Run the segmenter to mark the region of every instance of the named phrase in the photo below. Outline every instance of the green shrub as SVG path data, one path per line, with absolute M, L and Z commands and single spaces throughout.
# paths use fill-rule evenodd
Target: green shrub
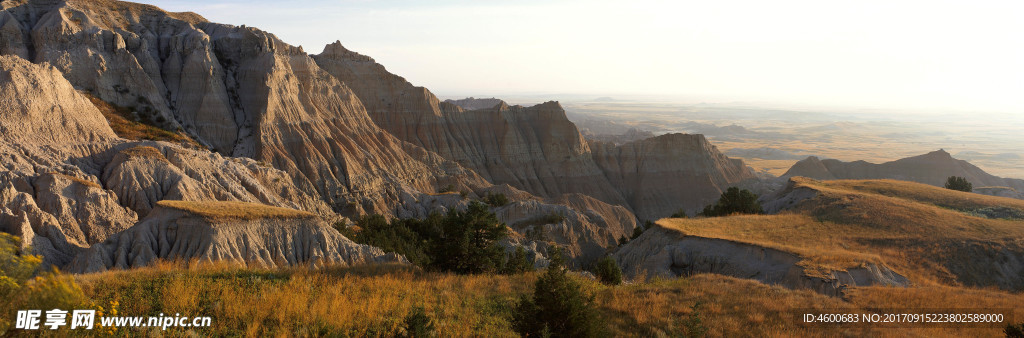
M 962 177 L 954 176 L 949 176 L 945 185 L 946 190 L 947 189 L 968 192 L 973 192 L 973 186 L 966 178 Z
M 639 226 L 635 227 L 631 236 L 630 239 L 635 239 L 642 235 L 642 234 L 645 230 L 645 228 L 638 225 Z
M 484 198 L 485 203 L 493 207 L 500 207 L 509 204 L 510 202 L 509 198 L 503 193 L 491 194 L 489 191 Z
M 431 253 L 434 267 L 441 270 L 459 273 L 472 273 L 495 272 L 504 260 L 504 251 L 496 242 L 507 237 L 507 228 L 485 204 L 475 201 L 470 203 L 466 212 L 452 211 L 443 219 L 440 233 L 433 242 Z
M 418 338 L 423 337 L 431 337 L 436 335 L 436 330 L 433 321 L 423 307 L 418 306 L 413 308 L 404 320 L 405 336 Z
M 684 337 L 702 337 L 706 335 L 707 329 L 703 324 L 699 310 L 702 304 L 701 302 L 698 302 L 691 307 L 692 312 L 682 320 L 682 325 L 684 332 Z
M 356 224 L 362 229 L 350 237 L 355 242 L 379 247 L 384 250 L 402 254 L 414 264 L 431 270 L 467 273 L 498 272 L 506 259 L 504 251 L 496 242 L 507 237 L 507 229 L 488 208 L 485 204 L 475 201 L 470 204 L 465 212 L 452 210 L 444 216 L 435 213 L 422 220 L 418 219 L 408 219 L 394 220 L 389 223 L 382 215 L 371 215 L 360 218 Z
M 530 257 L 522 246 L 517 246 L 515 251 L 508 259 L 504 265 L 502 272 L 508 274 L 516 274 L 535 270 L 534 269 L 534 257 Z
M 428 238 L 422 231 L 423 222 L 418 220 L 399 220 L 389 223 L 385 217 L 375 214 L 362 217 L 355 222 L 362 229 L 350 237 L 353 241 L 378 247 L 385 251 L 395 252 L 403 255 L 412 263 L 422 267 L 430 266 L 431 260 L 429 254 Z M 342 233 L 348 235 L 352 231 L 346 231 Z
M 671 218 L 686 218 L 688 217 L 686 212 L 682 209 L 680 209 L 678 210 L 669 217 Z
M 727 216 L 734 214 L 760 214 L 764 212 L 758 201 L 758 196 L 746 189 L 741 190 L 736 187 L 731 187 L 722 193 L 718 202 L 704 208 L 700 215 L 707 217 Z
M 622 283 L 622 273 L 620 267 L 614 259 L 610 257 L 605 257 L 598 261 L 595 266 L 594 273 L 602 283 L 609 285 L 618 285 Z
M 39 270 L 42 260 L 39 256 L 25 254 L 19 247 L 20 238 L 4 233 L 0 233 L 0 300 L 0 332 L 0 336 L 4 336 L 13 326 L 11 320 L 16 317 L 16 311 L 28 309 L 82 309 L 93 308 L 92 303 L 86 296 L 71 276 L 62 274 L 56 271 L 47 272 L 36 277 L 31 277 Z
M 513 320 L 516 331 L 525 336 L 582 337 L 596 337 L 601 335 L 604 329 L 595 305 L 595 297 L 583 291 L 580 283 L 568 276 L 562 265 L 563 261 L 559 251 L 555 250 L 551 255 L 551 264 L 543 275 L 536 281 L 533 296 L 523 295 L 516 306 Z

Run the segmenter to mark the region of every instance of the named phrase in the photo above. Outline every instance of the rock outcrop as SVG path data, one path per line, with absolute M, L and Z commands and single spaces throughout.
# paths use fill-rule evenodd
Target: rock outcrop
M 273 35 L 256 29 L 211 23 L 193 13 L 169 13 L 152 6 L 114 1 L 32 1 L 4 1 L 1 27 L 6 27 L 8 35 L 20 35 L 23 39 L 7 41 L 6 51 L 39 63 L 52 63 L 70 83 L 110 103 L 131 108 L 138 114 L 171 130 L 181 128 L 201 143 L 222 154 L 252 158 L 287 172 L 303 192 L 320 197 L 336 210 L 354 214 L 371 213 L 392 214 L 403 208 L 399 195 L 435 191 L 439 186 L 456 182 L 470 190 L 487 184 L 475 174 L 438 156 L 401 141 L 376 126 L 347 86 L 319 68 L 301 49 L 286 44 Z
M 567 220 L 539 225 L 580 260 L 595 258 L 636 226 L 635 207 L 622 193 L 630 190 L 609 181 L 586 141 L 556 101 L 530 107 L 510 106 L 500 102 L 485 109 L 468 110 L 440 101 L 423 87 L 415 87 L 368 58 L 333 44 L 315 57 L 259 29 L 212 23 L 193 13 L 169 13 L 152 6 L 107 0 L 10 0 L 0 3 L 0 60 L 1 98 L 12 104 L 0 108 L 0 159 L 4 159 L 0 185 L 13 189 L 3 228 L 30 236 L 25 241 L 48 240 L 59 266 L 80 251 L 153 214 L 161 200 L 250 202 L 309 211 L 330 222 L 339 220 L 337 213 L 352 215 L 379 213 L 394 217 L 417 217 L 463 205 L 466 200 L 436 194 L 445 186 L 474 198 L 497 183 L 523 189 L 525 197 L 507 208 L 506 218 L 513 223 L 559 211 Z M 95 107 L 77 89 L 110 104 L 131 109 L 133 115 L 171 131 L 186 133 L 211 152 L 152 141 L 130 141 L 118 138 Z
M 1001 178 L 990 174 L 966 161 L 956 159 L 943 149 L 925 154 L 880 164 L 871 163 L 864 161 L 844 162 L 833 159 L 822 160 L 812 156 L 798 162 L 782 176 L 786 177 L 801 176 L 817 179 L 827 180 L 838 179 L 892 179 L 917 182 L 937 186 L 944 186 L 948 177 L 955 176 L 964 177 L 976 187 L 1007 187 L 1020 191 L 1024 190 L 1024 180 L 1018 179 Z
M 819 272 L 810 273 L 798 263 L 804 259 L 793 253 L 751 244 L 720 239 L 689 236 L 660 225 L 656 225 L 617 251 L 614 256 L 625 274 L 633 278 L 668 277 L 686 276 L 697 273 L 713 273 L 742 278 L 754 279 L 767 284 L 776 284 L 795 289 L 809 289 L 826 295 L 839 296 L 846 287 L 878 285 L 893 286 L 909 286 L 910 282 L 906 278 L 884 266 L 867 262 L 862 267 L 830 271 L 823 275 Z
M 371 58 L 348 50 L 338 42 L 326 46 L 324 52 L 314 57 L 318 65 L 350 86 L 363 103 L 376 123 L 401 139 L 420 146 L 472 169 L 495 184 L 507 184 L 539 196 L 552 198 L 569 193 L 585 194 L 605 202 L 628 207 L 644 219 L 655 219 L 669 215 L 681 208 L 696 210 L 715 198 L 729 185 L 754 177 L 741 161 L 729 160 L 700 136 L 663 136 L 620 146 L 586 142 L 579 130 L 565 117 L 565 112 L 557 102 L 549 102 L 530 107 L 510 106 L 500 101 L 488 108 L 467 111 L 457 104 L 472 106 L 480 100 L 441 102 L 425 88 L 413 86 L 403 78 L 390 73 Z
M 566 194 L 557 198 L 541 199 L 506 185 L 490 188 L 483 194 L 503 194 L 509 197 L 511 202 L 507 205 L 495 207 L 494 211 L 499 219 L 522 237 L 514 238 L 514 243 L 528 247 L 546 249 L 540 252 L 546 257 L 549 244 L 556 243 L 563 249 L 563 253 L 576 267 L 584 267 L 604 256 L 619 244 L 620 239 L 629 237 L 638 225 L 636 217 L 625 207 L 608 204 L 589 196 L 578 194 Z
M 556 197 L 565 193 L 582 193 L 612 204 L 627 205 L 620 193 L 609 184 L 590 156 L 590 149 L 577 129 L 566 117 L 564 111 L 557 102 L 549 102 L 531 107 L 511 106 L 499 101 L 491 107 L 469 111 L 451 103 L 441 102 L 426 88 L 414 86 L 403 78 L 389 72 L 371 58 L 348 50 L 338 42 L 326 46 L 322 53 L 313 57 L 320 67 L 349 85 L 360 99 L 372 119 L 382 128 L 401 139 L 427 149 L 473 170 L 494 184 L 507 184 L 542 197 Z
M 168 143 L 148 141 L 129 141 L 117 138 L 98 109 L 51 66 L 33 64 L 21 58 L 7 55 L 0 58 L 0 98 L 12 104 L 0 105 L 0 181 L 0 230 L 22 237 L 22 245 L 43 256 L 45 264 L 63 267 L 82 250 L 132 226 L 161 199 L 245 201 L 306 210 L 332 222 L 339 217 L 325 203 L 295 186 L 290 175 L 251 159 L 226 157 L 202 150 L 186 149 Z
M 204 201 L 200 202 L 162 201 L 144 221 L 100 244 L 93 246 L 76 258 L 68 269 L 73 272 L 94 272 L 109 269 L 125 269 L 145 266 L 159 260 L 176 261 L 226 261 L 261 267 L 273 267 L 302 264 L 320 265 L 329 264 L 341 266 L 405 261 L 403 257 L 385 253 L 377 248 L 352 242 L 312 214 L 294 210 L 249 203 Z
M 621 191 L 640 219 L 653 220 L 670 215 L 680 209 L 692 214 L 718 199 L 722 191 L 743 181 L 756 179 L 753 173 L 740 159 L 730 159 L 724 155 L 702 135 L 667 134 L 617 146 L 609 143 L 591 142 L 595 161 L 612 184 Z
M 60 72 L 52 66 L 43 66 L 35 65 L 19 57 L 4 55 L 0 57 L 0 127 L 0 138 L 7 142 L 17 144 L 77 144 L 107 141 L 116 137 L 104 118 L 94 105 L 84 97 L 76 92 L 73 86 L 65 80 Z
M 470 97 L 464 99 L 454 100 L 450 99 L 443 101 L 446 103 L 453 104 L 465 110 L 474 110 L 494 108 L 495 107 L 506 102 L 496 98 L 476 98 Z

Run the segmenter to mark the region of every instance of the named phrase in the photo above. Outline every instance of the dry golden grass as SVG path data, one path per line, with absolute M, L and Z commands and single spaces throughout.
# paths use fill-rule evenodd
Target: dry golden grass
M 129 108 L 116 106 L 102 100 L 90 94 L 82 92 L 100 111 L 107 120 L 109 125 L 118 137 L 131 140 L 146 140 L 163 141 L 182 144 L 192 147 L 201 147 L 197 142 L 182 132 L 173 132 L 148 124 L 135 121 Z
M 55 175 L 79 184 L 89 187 L 103 189 L 98 183 L 90 181 L 76 177 L 58 173 L 55 173 Z
M 313 214 L 303 211 L 254 203 L 231 201 L 192 201 L 164 200 L 157 202 L 157 205 L 164 207 L 185 211 L 202 217 L 214 219 L 250 219 L 273 218 L 279 219 L 292 218 L 305 218 L 316 217 Z
M 77 276 L 87 296 L 104 301 L 116 300 L 121 304 L 120 313 L 146 315 L 160 313 L 179 313 L 190 316 L 212 316 L 213 326 L 205 335 L 222 336 L 394 336 L 401 333 L 404 318 L 414 306 L 423 306 L 433 319 L 440 336 L 484 336 L 513 337 L 508 312 L 519 294 L 527 292 L 535 278 L 534 274 L 511 276 L 489 275 L 464 276 L 424 272 L 402 266 L 374 266 L 351 268 L 330 267 L 319 269 L 300 267 L 276 270 L 249 269 L 227 264 L 193 266 L 187 269 L 178 264 L 165 264 L 129 271 L 115 271 Z
M 213 317 L 213 327 L 195 332 L 209 336 L 393 336 L 403 333 L 403 319 L 414 306 L 423 306 L 435 323 L 439 336 L 516 336 L 511 323 L 515 303 L 520 295 L 532 292 L 537 272 L 510 276 L 490 275 L 457 275 L 424 272 L 411 268 L 391 265 L 348 268 L 329 267 L 318 269 L 299 267 L 274 270 L 251 269 L 225 263 L 205 264 L 160 263 L 154 266 L 128 271 L 114 271 L 76 276 L 85 294 L 97 304 L 119 303 L 117 310 L 121 315 L 144 316 L 165 313 Z M 691 277 L 610 287 L 587 279 L 577 278 L 588 292 L 594 294 L 603 320 L 609 327 L 608 336 L 644 337 L 653 336 L 677 336 L 688 331 L 686 320 L 696 315 L 709 336 L 835 336 L 839 335 L 932 336 L 999 336 L 1001 329 L 821 329 L 802 327 L 795 318 L 804 309 L 831 310 L 861 310 L 871 308 L 1016 308 L 1020 312 L 1024 296 L 1004 292 L 950 287 L 912 288 L 856 288 L 849 292 L 848 301 L 811 292 L 767 285 L 754 281 L 714 275 L 696 275 Z M 963 302 L 960 306 L 949 305 L 946 301 Z M 164 334 L 178 334 L 172 329 Z
M 1024 211 L 1024 200 L 984 195 L 973 193 L 951 190 L 914 182 L 890 180 L 854 180 L 814 181 L 804 178 L 797 178 L 803 180 L 803 184 L 846 189 L 877 194 L 909 200 L 922 203 L 932 204 L 940 207 L 966 211 L 983 208 L 1000 207 L 1008 207 Z
M 971 275 L 989 275 L 979 263 L 999 260 L 994 254 L 1003 249 L 1018 252 L 1024 249 L 1024 221 L 995 220 L 977 217 L 936 205 L 940 204 L 973 208 L 1017 205 L 1015 200 L 951 191 L 921 184 L 898 181 L 836 181 L 822 182 L 796 177 L 797 186 L 818 190 L 819 196 L 796 205 L 795 210 L 775 215 L 743 215 L 714 218 L 686 219 L 664 219 L 657 222 L 660 226 L 689 235 L 730 240 L 774 248 L 798 254 L 804 259 L 800 264 L 814 271 L 843 270 L 866 262 L 883 263 L 921 285 L 958 285 L 964 282 L 974 285 Z

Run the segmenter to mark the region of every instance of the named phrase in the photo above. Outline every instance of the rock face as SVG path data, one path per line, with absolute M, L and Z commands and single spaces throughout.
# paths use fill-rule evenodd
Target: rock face
M 252 266 L 267 267 L 302 264 L 320 265 L 325 264 L 344 265 L 404 262 L 404 257 L 385 253 L 377 248 L 352 242 L 312 214 L 293 210 L 239 202 L 201 202 L 163 201 L 140 223 L 100 244 L 93 246 L 74 260 L 68 269 L 73 272 L 95 272 L 113 268 L 122 269 L 145 266 L 159 260 L 232 261 Z
M 671 229 L 657 225 L 618 250 L 614 256 L 626 275 L 632 277 L 674 277 L 700 273 L 715 273 L 741 278 L 752 278 L 768 284 L 776 284 L 796 289 L 809 289 L 823 294 L 835 296 L 841 295 L 844 288 L 851 286 L 883 285 L 888 286 L 909 286 L 909 280 L 884 266 L 868 263 L 861 267 L 848 269 L 844 271 L 830 271 L 824 275 L 810 274 L 798 263 L 803 259 L 795 254 L 766 247 L 720 239 L 688 236 Z
M 543 197 L 555 197 L 568 193 L 586 194 L 605 202 L 628 207 L 644 219 L 655 219 L 669 215 L 681 208 L 696 210 L 715 198 L 729 185 L 754 177 L 742 162 L 728 159 L 701 136 L 663 136 L 620 146 L 586 142 L 576 126 L 569 121 L 559 103 L 549 102 L 531 107 L 509 106 L 500 101 L 488 108 L 466 111 L 460 104 L 472 107 L 482 106 L 477 99 L 454 102 L 441 102 L 425 88 L 414 86 L 398 76 L 390 73 L 371 58 L 348 50 L 336 41 L 314 58 L 323 69 L 350 85 L 376 123 L 401 139 L 420 146 L 472 169 L 495 184 L 506 184 Z
M 44 264 L 63 267 L 82 250 L 134 225 L 141 216 L 145 217 L 160 199 L 247 201 L 305 210 L 330 220 L 338 217 L 323 201 L 300 190 L 286 173 L 250 159 L 226 158 L 216 153 L 187 149 L 166 143 L 148 141 L 130 142 L 116 137 L 100 112 L 63 77 L 53 67 L 33 64 L 18 57 L 0 55 L 0 98 L 13 104 L 0 106 L 0 167 L 0 230 L 22 237 L 23 244 L 44 257 Z
M 468 97 L 470 98 L 455 100 L 450 99 L 443 101 L 446 103 L 452 104 L 460 107 L 465 110 L 475 110 L 492 108 L 500 104 L 504 104 L 504 101 L 496 98 L 478 98 Z
M 454 104 L 440 101 L 425 88 L 413 86 L 403 78 L 389 72 L 371 58 L 348 50 L 338 42 L 326 46 L 324 52 L 314 57 L 320 67 L 349 85 L 364 104 L 368 113 L 379 126 L 402 140 L 415 144 L 472 169 L 494 184 L 508 184 L 541 197 L 555 197 L 565 193 L 582 193 L 612 204 L 626 205 L 619 192 L 610 186 L 590 156 L 590 149 L 577 129 L 566 117 L 564 111 L 557 102 L 549 102 L 532 107 L 510 106 L 500 101 L 486 109 L 468 111 Z
M 4 1 L 1 27 L 23 39 L 8 41 L 4 50 L 39 63 L 50 62 L 74 85 L 110 103 L 129 107 L 170 129 L 182 128 L 211 149 L 225 155 L 249 157 L 286 171 L 305 193 L 320 196 L 334 209 L 355 214 L 375 212 L 391 214 L 405 207 L 399 202 L 399 195 L 433 191 L 442 185 L 457 182 L 470 189 L 487 183 L 469 170 L 399 140 L 376 126 L 347 86 L 319 68 L 314 61 L 299 48 L 285 44 L 271 34 L 256 29 L 210 23 L 193 13 L 168 13 L 151 6 L 113 1 Z
M 332 223 L 344 215 L 379 213 L 394 217 L 421 217 L 467 203 L 463 199 L 435 194 L 445 186 L 474 198 L 498 183 L 521 189 L 516 205 L 506 207 L 503 218 L 513 223 L 559 212 L 566 220 L 531 225 L 569 248 L 572 256 L 584 261 L 597 257 L 637 225 L 624 191 L 642 193 L 609 181 L 586 141 L 555 101 L 531 107 L 509 106 L 503 103 L 472 111 L 439 100 L 426 89 L 413 86 L 368 58 L 333 44 L 315 57 L 259 29 L 211 23 L 194 13 L 169 13 L 152 6 L 108 0 L 8 0 L 0 3 L 0 107 L 0 187 L 7 191 L 0 227 L 27 237 L 24 242 L 53 257 L 50 262 L 61 267 L 80 251 L 106 241 L 130 225 L 153 217 L 161 200 L 249 202 L 309 211 Z M 130 108 L 135 114 L 168 130 L 185 132 L 211 152 L 151 141 L 129 141 L 116 137 L 100 112 L 78 90 L 114 105 Z M 644 215 L 649 218 L 670 208 L 661 208 Z
M 668 134 L 617 146 L 608 143 L 591 142 L 595 161 L 604 172 L 609 181 L 622 192 L 638 217 L 651 220 L 667 216 L 681 209 L 691 214 L 718 199 L 722 191 L 743 181 L 755 179 L 753 172 L 741 160 L 728 158 L 707 141 L 703 135 Z
M 610 249 L 617 246 L 621 238 L 630 236 L 638 225 L 636 217 L 624 207 L 607 204 L 592 197 L 580 194 L 567 194 L 551 199 L 540 199 L 505 184 L 488 189 L 484 194 L 504 194 L 510 198 L 511 203 L 493 209 L 498 218 L 522 237 L 514 239 L 514 243 L 531 248 L 547 248 L 549 243 L 556 243 L 563 249 L 563 253 L 578 267 L 583 267 L 605 256 Z M 545 256 L 549 253 L 544 250 L 539 252 Z
M 845 162 L 832 159 L 822 160 L 812 156 L 798 162 L 785 173 L 783 177 L 802 176 L 817 179 L 827 180 L 836 179 L 893 179 L 917 182 L 937 186 L 944 186 L 948 177 L 955 176 L 964 177 L 976 187 L 1006 187 L 1019 191 L 1024 190 L 1024 180 L 1003 178 L 997 177 L 988 173 L 966 161 L 956 159 L 943 149 L 925 154 L 880 164 L 876 164 L 863 161 Z
M 58 70 L 50 66 L 37 66 L 19 57 L 0 55 L 0 103 L 0 137 L 11 143 L 46 144 L 67 144 L 100 142 L 116 137 L 104 118 L 92 103 L 77 93 L 72 85 L 66 81 Z

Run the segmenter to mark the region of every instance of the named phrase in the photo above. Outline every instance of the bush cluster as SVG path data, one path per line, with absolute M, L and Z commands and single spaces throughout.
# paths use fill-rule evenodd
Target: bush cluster
M 513 323 L 515 330 L 524 336 L 533 337 L 600 337 L 605 330 L 595 303 L 595 296 L 584 291 L 581 283 L 567 274 L 559 251 L 555 249 L 551 256 L 551 264 L 543 275 L 535 282 L 533 295 L 522 295 L 514 311 Z
M 495 214 L 489 211 L 488 205 L 475 201 L 470 203 L 466 211 L 453 210 L 444 215 L 434 213 L 423 219 L 397 219 L 390 222 L 382 215 L 371 215 L 360 218 L 356 223 L 361 230 L 357 232 L 343 231 L 349 238 L 359 243 L 371 245 L 404 255 L 414 264 L 435 271 L 449 271 L 457 273 L 472 273 L 501 272 L 512 273 L 532 270 L 534 260 L 520 247 L 511 255 L 506 255 L 505 250 L 497 242 L 508 237 L 506 225 L 498 220 Z
M 947 189 L 968 192 L 973 192 L 973 186 L 966 178 L 962 177 L 955 176 L 951 176 L 947 178 L 945 185 L 946 190 Z
M 734 214 L 760 214 L 764 212 L 758 200 L 758 196 L 746 189 L 741 190 L 736 187 L 731 187 L 721 194 L 720 198 L 715 204 L 706 206 L 700 214 L 706 217 L 711 217 L 726 216 Z

